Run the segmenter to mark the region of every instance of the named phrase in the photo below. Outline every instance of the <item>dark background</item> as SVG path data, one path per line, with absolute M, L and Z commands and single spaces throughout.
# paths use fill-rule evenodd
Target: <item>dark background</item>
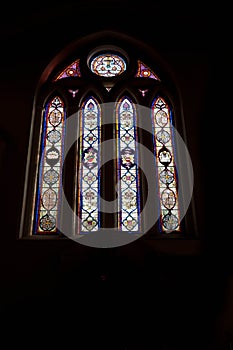
M 81 340 L 87 344 L 92 341 L 103 348 L 116 349 L 230 349 L 229 344 L 233 337 L 233 315 L 232 244 L 226 233 L 231 231 L 231 214 L 228 209 L 227 197 L 229 182 L 221 173 L 229 170 L 230 159 L 224 164 L 224 155 L 229 154 L 227 131 L 231 114 L 232 50 L 229 9 L 223 3 L 204 7 L 202 3 L 186 3 L 182 4 L 143 1 L 139 3 L 127 1 L 80 1 L 73 3 L 33 3 L 29 5 L 6 3 L 2 12 L 0 26 L 1 39 L 0 94 L 1 101 L 0 130 L 0 166 L 1 192 L 0 297 L 2 324 L 1 330 L 2 336 L 8 334 L 9 343 L 17 332 L 18 342 L 27 343 L 31 334 L 37 342 L 45 346 L 45 335 L 52 345 L 59 344 L 61 340 L 74 340 L 76 348 L 84 350 Z M 18 240 L 27 153 L 34 94 L 39 80 L 45 68 L 58 53 L 73 41 L 103 30 L 111 30 L 126 34 L 151 46 L 173 72 L 182 101 L 189 149 L 194 169 L 194 185 L 198 238 L 193 240 L 163 241 L 138 240 L 124 247 L 108 249 L 98 249 L 82 246 L 70 241 L 34 241 Z

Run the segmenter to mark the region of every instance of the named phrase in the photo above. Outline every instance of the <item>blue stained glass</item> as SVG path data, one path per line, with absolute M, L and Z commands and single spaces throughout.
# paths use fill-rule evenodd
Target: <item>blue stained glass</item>
M 139 61 L 138 62 L 138 68 L 137 72 L 135 76 L 138 77 L 149 78 L 157 80 L 160 80 L 156 74 L 146 65 L 143 62 Z
M 151 114 L 153 130 L 154 153 L 156 161 L 156 168 L 158 176 L 158 183 L 160 206 L 160 231 L 163 232 L 180 231 L 179 206 L 178 200 L 177 183 L 175 159 L 174 155 L 175 151 L 173 143 L 171 109 L 163 97 L 157 96 L 152 103 Z
M 80 135 L 81 139 L 80 146 L 79 177 L 78 200 L 78 211 L 80 220 L 80 224 L 78 228 L 78 232 L 89 232 L 98 230 L 99 226 L 99 196 L 100 186 L 99 175 L 100 153 L 100 130 L 101 116 L 100 105 L 94 97 L 89 97 L 83 102 L 81 109 L 81 118 Z
M 117 170 L 118 174 L 119 208 L 118 226 L 122 231 L 137 232 L 140 230 L 140 196 L 139 183 L 138 160 L 138 152 L 136 142 L 137 142 L 136 119 L 136 112 L 135 107 L 130 98 L 125 96 L 126 97 L 121 98 L 117 105 L 117 120 L 116 124 L 117 132 L 117 140 L 118 168 Z

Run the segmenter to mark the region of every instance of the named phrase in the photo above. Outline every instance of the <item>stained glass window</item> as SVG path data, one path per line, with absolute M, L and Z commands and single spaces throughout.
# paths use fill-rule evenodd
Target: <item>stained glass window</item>
M 176 158 L 175 135 L 173 124 L 173 111 L 163 92 L 163 86 L 159 77 L 142 59 L 130 56 L 114 46 L 113 52 L 110 48 L 102 49 L 91 56 L 84 50 L 81 57 L 75 60 L 56 75 L 52 74 L 47 89 L 41 89 L 39 96 L 39 104 L 44 100 L 48 101 L 43 110 L 43 121 L 40 127 L 40 154 L 33 154 L 32 162 L 27 176 L 33 178 L 36 171 L 38 175 L 30 190 L 26 188 L 25 193 L 36 192 L 35 198 L 27 196 L 29 204 L 25 206 L 25 212 L 23 226 L 25 231 L 30 231 L 29 235 L 49 236 L 54 235 L 58 237 L 67 234 L 60 231 L 66 218 L 63 197 L 63 185 L 65 197 L 78 216 L 75 229 L 74 217 L 70 218 L 72 235 L 85 235 L 86 239 L 94 236 L 93 232 L 102 233 L 102 229 L 117 226 L 119 230 L 132 238 L 143 232 L 147 222 L 148 211 L 146 204 L 148 198 L 146 173 L 140 172 L 139 162 L 146 154 L 143 147 L 139 148 L 138 143 L 148 147 L 154 156 L 154 169 L 154 184 L 157 188 L 152 190 L 152 206 L 159 207 L 151 228 L 156 235 L 183 232 L 183 224 L 181 230 L 181 204 L 178 200 L 178 175 Z M 72 149 L 67 158 L 65 156 L 65 145 L 69 144 L 69 122 L 75 116 L 78 127 L 74 134 L 78 137 L 77 150 Z M 149 128 L 152 132 L 152 137 L 147 139 L 148 133 L 141 128 L 137 127 L 141 112 L 137 105 L 141 100 L 148 109 Z M 106 153 L 106 141 L 112 139 L 116 148 L 115 160 L 100 170 Z M 115 194 L 114 183 L 117 187 L 117 212 L 112 213 L 104 212 L 103 209 L 108 209 L 105 201 L 103 206 L 101 200 Z M 105 109 L 100 105 L 110 101 L 114 106 L 112 112 L 104 114 Z M 53 92 L 57 85 L 58 92 L 49 99 L 47 95 L 49 87 Z M 35 118 L 41 118 L 41 110 L 40 106 L 35 109 Z M 62 174 L 64 159 L 64 179 Z M 156 96 L 158 85 L 160 93 Z M 64 79 L 72 76 L 75 79 Z M 140 220 L 142 212 L 144 220 Z M 38 119 L 35 125 L 40 125 Z
M 156 80 L 160 80 L 156 74 L 146 65 L 143 62 L 139 61 L 138 62 L 138 69 L 136 75 L 136 77 L 138 77 L 151 78 Z
M 134 232 L 140 230 L 139 213 L 140 215 L 140 198 L 139 183 L 138 160 L 138 151 L 136 143 L 137 141 L 136 118 L 136 109 L 132 101 L 129 97 L 125 96 L 117 103 L 116 116 L 116 126 L 118 163 L 117 170 L 118 178 L 119 208 L 118 227 L 123 231 Z
M 99 226 L 99 205 L 100 183 L 99 167 L 100 161 L 100 136 L 101 116 L 100 105 L 94 97 L 88 97 L 83 103 L 81 109 L 80 143 L 79 170 L 78 199 L 78 206 L 80 222 L 80 226 L 78 228 L 78 232 L 89 232 L 98 230 Z
M 160 228 L 162 232 L 179 231 L 180 229 L 179 209 L 178 202 L 177 184 L 176 167 L 174 153 L 174 149 L 172 127 L 172 112 L 170 107 L 162 97 L 156 97 L 152 104 L 151 112 L 153 126 L 154 142 L 154 152 L 156 160 L 156 166 L 158 177 L 158 182 L 160 206 Z
M 92 72 L 100 76 L 107 77 L 111 77 L 119 75 L 123 73 L 126 69 L 126 63 L 124 59 L 118 55 L 110 53 L 106 54 L 103 54 L 99 55 L 91 60 L 90 68 Z
M 55 79 L 55 81 L 61 79 L 69 77 L 81 77 L 80 67 L 79 64 L 80 60 L 78 59 L 75 61 L 67 67 L 60 73 L 59 74 Z
M 57 233 L 57 225 L 59 218 L 60 211 L 59 204 L 61 185 L 63 148 L 65 128 L 64 126 L 65 116 L 65 110 L 64 103 L 60 97 L 56 96 L 51 101 L 47 103 L 44 116 L 41 145 L 41 154 L 39 170 L 39 182 L 35 214 L 36 217 L 34 230 L 34 234 L 38 234 Z

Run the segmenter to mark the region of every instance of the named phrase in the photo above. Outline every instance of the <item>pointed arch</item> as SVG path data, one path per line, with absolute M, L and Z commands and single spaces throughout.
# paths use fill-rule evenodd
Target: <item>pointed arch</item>
M 100 177 L 99 172 L 101 151 L 100 147 L 101 139 L 101 111 L 100 104 L 96 98 L 92 95 L 88 95 L 83 101 L 80 108 L 79 133 L 79 139 L 80 137 L 79 146 L 78 169 L 78 187 L 77 204 L 79 221 L 77 229 L 78 233 L 94 231 L 98 230 L 100 224 L 99 209 Z
M 177 177 L 173 133 L 173 129 L 172 110 L 166 99 L 160 95 L 157 95 L 152 102 L 151 107 L 151 114 L 153 130 L 154 154 L 156 163 L 156 167 L 158 182 L 158 187 L 160 210 L 160 232 L 180 231 L 179 209 L 178 196 L 178 191 L 177 187 L 178 183 Z
M 57 235 L 57 223 L 64 210 L 59 205 L 59 192 L 64 184 L 65 195 L 70 205 L 79 218 L 73 234 L 97 231 L 101 228 L 115 227 L 128 233 L 141 233 L 148 214 L 144 209 L 147 198 L 147 184 L 142 165 L 139 169 L 138 162 L 139 158 L 145 165 L 144 152 L 137 144 L 139 142 L 153 152 L 155 160 L 153 174 L 158 174 L 157 193 L 154 188 L 150 192 L 154 193 L 154 203 L 159 203 L 160 217 L 160 231 L 165 234 L 170 231 L 182 232 L 180 225 L 176 167 L 172 128 L 173 124 L 173 107 L 179 123 L 180 114 L 178 95 L 175 82 L 161 59 L 142 43 L 127 36 L 112 32 L 97 33 L 72 43 L 53 59 L 42 74 L 35 94 L 33 131 L 30 138 L 32 164 L 27 168 L 27 178 L 33 179 L 34 170 L 38 169 L 38 184 L 33 180 L 25 187 L 25 197 L 28 202 L 23 210 L 22 221 L 22 236 L 53 234 Z M 59 114 L 62 108 L 63 120 L 72 116 L 78 111 L 78 127 L 74 132 L 79 136 L 78 149 L 75 144 L 64 164 L 63 184 L 46 184 L 45 179 L 50 176 L 50 182 L 56 174 L 53 170 L 57 170 L 59 181 L 61 181 L 63 146 L 69 138 L 68 126 L 65 139 L 65 124 L 51 125 L 48 120 L 52 107 Z M 106 151 L 104 141 L 114 139 L 115 145 L 111 150 L 114 159 L 99 170 L 100 159 L 104 159 Z M 100 195 L 107 201 L 118 202 L 118 211 L 113 213 L 104 210 L 108 204 L 99 201 Z M 102 103 L 112 102 L 116 107 L 113 112 L 105 113 Z M 137 105 L 149 107 L 147 117 L 139 119 L 140 108 L 136 108 Z M 40 124 L 41 112 L 44 107 L 44 100 L 50 96 L 46 103 L 42 128 Z M 33 231 L 31 221 L 23 218 L 29 213 L 35 216 Z M 157 222 L 150 231 L 159 236 Z M 147 123 L 149 132 L 143 129 L 142 123 Z M 41 150 L 38 154 L 38 144 L 41 135 Z M 55 137 L 62 133 L 61 144 Z M 48 151 L 50 158 L 41 156 Z M 164 113 L 169 116 L 165 125 Z M 118 196 L 117 201 L 115 187 L 117 182 Z M 143 214 L 143 223 L 140 218 L 141 210 Z M 127 60 L 120 63 L 122 57 Z M 62 158 L 56 159 L 57 153 Z M 33 190 L 33 199 L 30 194 Z M 152 136 L 147 135 L 152 131 Z
M 117 169 L 118 191 L 118 228 L 123 231 L 136 232 L 140 231 L 140 193 L 138 163 L 138 153 L 137 144 L 138 140 L 137 129 L 137 117 L 135 105 L 129 95 L 124 95 L 118 99 L 116 111 L 116 128 L 117 150 Z
M 34 227 L 33 234 L 41 234 L 56 233 L 58 232 L 57 228 L 58 220 L 60 220 L 60 195 L 62 176 L 63 154 L 65 131 L 66 108 L 63 100 L 60 96 L 56 95 L 50 98 L 46 104 L 43 117 L 43 122 L 41 138 L 40 161 L 39 163 L 37 189 L 37 194 L 34 218 Z

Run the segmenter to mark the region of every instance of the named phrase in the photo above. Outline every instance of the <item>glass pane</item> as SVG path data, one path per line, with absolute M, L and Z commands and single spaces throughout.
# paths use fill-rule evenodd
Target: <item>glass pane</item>
M 58 97 L 54 97 L 47 105 L 45 110 L 41 142 L 42 142 L 40 157 L 39 176 L 37 195 L 37 199 L 35 215 L 35 219 L 34 234 L 57 233 L 57 226 L 59 218 L 59 206 L 62 172 L 62 164 L 63 150 L 65 127 L 64 129 L 65 113 L 64 102 Z
M 82 105 L 81 111 L 80 138 L 79 174 L 78 199 L 78 209 L 80 221 L 81 222 L 77 232 L 87 232 L 99 230 L 99 199 L 100 181 L 99 176 L 100 154 L 100 122 L 101 124 L 100 105 L 93 97 L 88 97 Z
M 60 73 L 59 74 L 55 79 L 55 81 L 63 78 L 72 77 L 81 77 L 81 75 L 79 63 L 80 60 L 79 59 L 75 61 L 67 67 Z
M 157 97 L 152 104 L 152 118 L 154 141 L 154 153 L 156 160 L 156 166 L 158 177 L 158 185 L 160 200 L 160 228 L 162 232 L 175 231 L 179 231 L 180 229 L 179 209 L 177 191 L 177 182 L 173 140 L 172 127 L 172 113 L 170 108 L 163 98 Z
M 132 102 L 128 97 L 124 97 L 118 102 L 117 109 L 116 123 L 117 147 L 118 165 L 117 170 L 118 178 L 119 208 L 118 227 L 123 231 L 138 232 L 140 229 L 139 217 L 140 211 L 140 195 L 139 186 L 138 159 L 138 152 L 136 143 L 137 141 L 136 118 L 136 112 L 135 107 Z
M 138 69 L 136 75 L 136 77 L 138 77 L 151 78 L 156 80 L 160 80 L 156 74 L 146 65 L 143 62 L 139 61 L 138 62 Z
M 109 53 L 105 54 L 99 55 L 91 60 L 91 63 L 90 67 L 92 72 L 100 76 L 109 77 L 111 77 L 119 75 L 123 73 L 126 69 L 126 63 L 124 59 L 118 55 Z

